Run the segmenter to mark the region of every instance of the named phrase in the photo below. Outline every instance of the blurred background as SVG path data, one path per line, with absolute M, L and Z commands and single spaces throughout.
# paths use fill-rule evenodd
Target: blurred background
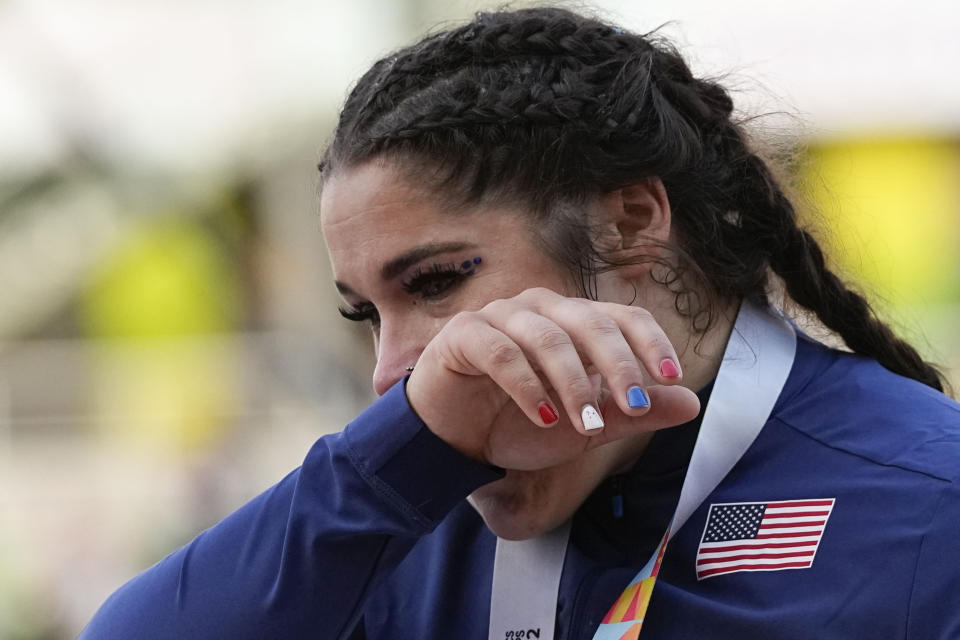
M 0 0 L 0 639 L 72 639 L 110 591 L 296 467 L 318 435 L 338 429 L 369 402 L 372 359 L 365 333 L 340 320 L 318 225 L 316 163 L 350 84 L 377 58 L 440 23 L 463 20 L 487 4 L 463 0 Z M 841 269 L 873 296 L 882 312 L 958 383 L 960 358 L 960 83 L 950 80 L 960 59 L 960 5 L 944 0 L 774 3 L 757 0 L 612 0 L 583 7 L 638 32 L 664 27 L 702 74 L 725 75 L 744 114 L 770 114 L 753 122 L 758 138 L 792 150 L 795 184 Z

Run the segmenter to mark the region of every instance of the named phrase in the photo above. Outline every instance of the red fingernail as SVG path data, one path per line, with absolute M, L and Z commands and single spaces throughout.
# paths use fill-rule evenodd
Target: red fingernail
M 680 370 L 676 363 L 670 359 L 664 359 L 659 366 L 660 375 L 666 378 L 675 378 L 680 377 Z
M 558 414 L 551 406 L 551 405 L 545 402 L 541 402 L 538 406 L 538 411 L 541 418 L 545 424 L 552 424 L 558 420 Z

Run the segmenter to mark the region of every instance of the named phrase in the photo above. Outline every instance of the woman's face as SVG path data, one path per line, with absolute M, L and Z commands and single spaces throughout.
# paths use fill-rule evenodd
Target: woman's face
M 511 297 L 531 287 L 545 287 L 565 295 L 577 295 L 570 274 L 538 247 L 529 221 L 516 209 L 480 207 L 464 211 L 449 211 L 441 200 L 406 180 L 388 164 L 372 162 L 333 175 L 326 181 L 321 200 L 321 221 L 337 287 L 353 317 L 370 322 L 377 359 L 372 384 L 380 395 L 405 375 L 407 367 L 415 364 L 422 350 L 451 317 L 461 311 L 477 310 L 493 300 Z M 492 530 L 503 537 L 524 538 L 546 531 L 569 517 L 598 483 L 644 445 L 628 440 L 594 449 L 562 466 L 531 472 L 508 471 L 507 478 L 477 490 L 470 499 Z

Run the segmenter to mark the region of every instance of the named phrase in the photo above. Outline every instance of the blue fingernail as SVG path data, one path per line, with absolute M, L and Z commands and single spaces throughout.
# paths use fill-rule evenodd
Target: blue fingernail
M 629 407 L 635 409 L 647 407 L 650 403 L 646 393 L 639 386 L 633 386 L 628 389 L 627 396 L 627 400 Z

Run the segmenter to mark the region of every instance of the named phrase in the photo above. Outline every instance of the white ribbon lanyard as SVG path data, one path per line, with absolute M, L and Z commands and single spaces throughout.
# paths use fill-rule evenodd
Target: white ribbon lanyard
M 766 422 L 784 386 L 795 357 L 796 335 L 792 326 L 781 317 L 744 300 L 737 317 L 701 425 L 669 533 L 673 535 L 725 477 L 753 442 Z M 570 527 L 568 522 L 557 529 L 538 538 L 522 541 L 509 541 L 498 538 L 495 557 L 488 640 L 553 639 L 557 599 Z
M 522 541 L 510 541 L 498 538 L 494 567 L 490 622 L 488 638 L 501 640 L 523 638 L 542 638 L 546 640 L 554 638 L 555 616 L 559 586 L 571 525 L 569 520 L 558 528 L 540 537 Z

